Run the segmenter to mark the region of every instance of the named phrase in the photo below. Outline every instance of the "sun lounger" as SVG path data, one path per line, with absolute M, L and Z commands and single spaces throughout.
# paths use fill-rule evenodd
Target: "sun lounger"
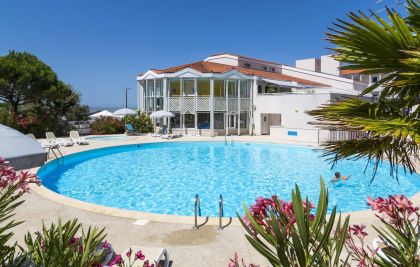
M 164 139 L 172 139 L 176 136 L 173 134 L 165 134 L 161 136 L 163 140 Z
M 81 138 L 78 131 L 70 131 L 70 139 L 77 145 L 89 145 L 89 142 L 85 139 L 82 137 Z
M 72 146 L 73 144 L 73 142 L 71 140 L 63 138 L 56 138 L 54 133 L 52 132 L 46 132 L 46 137 L 49 142 L 53 144 L 57 144 L 61 146 Z
M 133 125 L 129 123 L 127 124 L 126 125 L 126 135 L 140 135 L 140 132 L 139 132 L 133 128 L 135 127 L 131 126 Z
M 155 264 L 156 267 L 167 267 L 171 266 L 169 258 L 169 254 L 165 248 L 153 248 L 149 247 L 131 246 L 132 254 L 131 258 L 133 258 L 135 253 L 140 249 L 145 256 L 145 258 L 150 261 L 148 262 L 151 264 Z M 128 258 L 126 255 L 130 248 L 129 248 L 121 255 L 124 260 L 127 260 Z M 134 267 L 139 267 L 143 266 L 143 262 L 135 262 L 139 264 L 136 264 L 132 266 Z M 157 264 L 154 263 L 156 262 Z
M 57 150 L 60 155 L 63 156 L 59 148 L 59 145 L 55 143 L 51 143 L 47 141 L 41 140 L 37 140 L 35 136 L 32 134 L 28 134 L 26 135 L 35 141 L 39 142 L 44 149 L 47 150 L 47 156 L 48 158 L 51 151 L 57 159 L 58 158 L 57 155 L 54 150 Z
M 163 138 L 161 139 L 170 139 L 182 137 L 182 134 L 178 134 L 168 133 L 167 134 L 163 134 L 161 137 Z

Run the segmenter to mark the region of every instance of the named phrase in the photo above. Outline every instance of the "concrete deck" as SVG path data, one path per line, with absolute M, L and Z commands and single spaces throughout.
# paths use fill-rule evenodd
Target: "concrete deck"
M 215 221 L 197 230 L 193 229 L 193 217 L 184 218 L 177 216 L 159 216 L 136 212 L 129 212 L 88 204 L 61 196 L 41 187 L 36 189 L 32 193 L 25 196 L 25 203 L 17 209 L 17 219 L 26 222 L 16 228 L 14 238 L 20 242 L 28 231 L 32 233 L 41 229 L 42 220 L 47 223 L 56 222 L 58 218 L 65 220 L 77 217 L 85 225 L 95 225 L 99 227 L 106 227 L 107 239 L 120 253 L 130 246 L 135 245 L 146 247 L 163 247 L 167 248 L 171 258 L 174 262 L 174 266 L 227 266 L 229 260 L 236 252 L 248 262 L 260 263 L 262 267 L 268 265 L 266 260 L 255 251 L 245 238 L 245 231 L 235 222 L 223 230 L 218 230 Z M 61 149 L 64 155 L 102 147 L 149 142 L 168 142 L 162 139 L 146 136 L 132 137 L 127 140 L 99 141 L 91 141 L 91 145 L 69 147 Z M 371 211 L 351 212 L 351 222 L 357 224 L 377 224 L 378 221 Z M 234 141 L 267 142 L 280 143 L 280 141 L 266 136 L 243 136 L 234 137 Z M 203 137 L 183 137 L 169 141 L 224 141 L 224 137 L 209 138 Z M 420 192 L 411 199 L 416 205 L 420 205 Z M 144 225 L 133 224 L 138 219 L 149 221 Z M 373 229 L 369 226 L 370 241 L 375 237 Z

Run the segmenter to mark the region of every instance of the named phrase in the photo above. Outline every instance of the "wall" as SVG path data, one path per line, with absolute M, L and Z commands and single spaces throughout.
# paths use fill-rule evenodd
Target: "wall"
M 319 73 L 311 71 L 296 68 L 287 66 L 282 66 L 282 72 L 283 74 L 308 80 L 324 84 L 336 88 L 346 90 L 359 90 L 367 87 L 367 84 L 349 79 L 344 78 L 337 76 L 323 73 Z
M 320 64 L 320 60 L 315 58 L 312 58 L 308 59 L 296 60 L 296 68 L 298 68 L 316 72 L 320 72 L 321 69 Z
M 261 133 L 261 114 L 268 113 L 276 113 L 281 114 L 282 126 L 292 128 L 314 128 L 306 123 L 314 120 L 311 116 L 307 115 L 305 111 L 314 109 L 326 103 L 331 99 L 329 92 L 324 94 L 291 94 L 269 95 L 256 95 L 254 98 L 254 103 L 255 107 L 254 116 L 255 134 L 260 135 Z
M 210 57 L 205 59 L 205 61 L 217 63 L 229 65 L 234 66 L 239 66 L 239 62 L 237 56 L 236 58 L 229 56 L 219 56 L 215 57 Z
M 331 55 L 323 55 L 325 56 L 321 56 L 321 72 L 338 76 L 340 75 L 340 72 L 339 67 L 341 67 L 342 63 L 333 58 Z
M 269 72 L 276 72 L 281 73 L 281 65 L 277 64 L 273 64 L 262 62 L 249 60 L 245 58 L 239 58 L 239 66 L 241 67 L 245 67 L 244 64 L 246 63 L 250 64 L 250 69 L 260 70 Z M 263 69 L 263 67 L 266 67 L 266 70 Z M 274 68 L 274 71 L 272 69 L 270 68 Z
M 315 144 L 319 144 L 325 141 L 327 141 L 328 137 L 328 130 L 322 130 L 314 128 L 310 129 L 293 128 L 289 128 L 274 126 L 272 126 L 270 130 L 270 137 L 277 138 L 286 141 L 302 142 Z

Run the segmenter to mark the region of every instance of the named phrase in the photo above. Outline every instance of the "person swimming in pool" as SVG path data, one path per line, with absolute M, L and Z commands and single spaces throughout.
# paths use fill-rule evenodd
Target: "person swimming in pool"
M 335 172 L 334 178 L 333 178 L 332 182 L 336 182 L 340 180 L 344 180 L 343 181 L 347 180 L 352 176 L 345 177 L 347 176 L 341 176 L 341 173 L 339 172 Z

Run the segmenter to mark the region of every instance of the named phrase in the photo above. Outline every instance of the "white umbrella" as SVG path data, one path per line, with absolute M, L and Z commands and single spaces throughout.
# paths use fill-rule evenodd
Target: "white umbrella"
M 93 118 L 98 118 L 102 116 L 105 117 L 113 117 L 114 115 L 114 114 L 106 110 L 103 110 L 103 111 L 93 114 L 88 117 Z
M 132 115 L 136 115 L 137 113 L 137 112 L 131 109 L 126 108 L 122 108 L 122 109 L 117 110 L 112 114 L 118 116 Z
M 176 116 L 172 113 L 168 111 L 164 110 L 159 110 L 161 111 L 157 111 L 150 114 L 150 117 L 153 118 L 162 118 L 172 117 Z
M 0 124 L 0 157 L 3 157 L 11 163 L 15 168 L 17 170 L 27 169 L 43 165 L 47 159 L 47 154 L 41 145 L 41 144 L 20 132 L 6 126 Z

